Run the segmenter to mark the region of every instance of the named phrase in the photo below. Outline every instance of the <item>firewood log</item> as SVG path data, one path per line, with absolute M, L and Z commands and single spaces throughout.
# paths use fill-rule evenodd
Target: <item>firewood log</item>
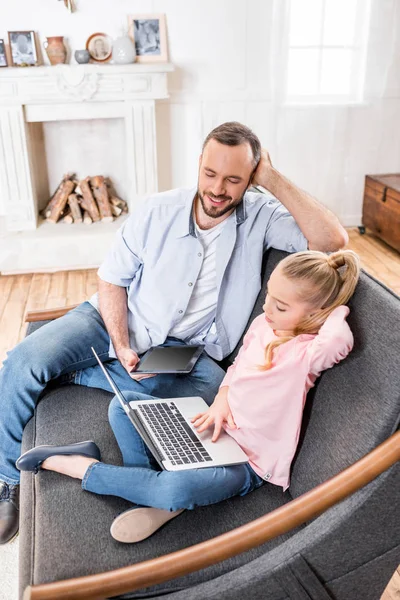
M 93 221 L 88 211 L 85 210 L 83 216 L 83 222 L 84 224 L 89 225 L 93 223 Z
M 116 196 L 111 196 L 110 201 L 111 204 L 115 206 L 117 206 L 123 210 L 121 211 L 126 211 L 127 213 L 127 203 L 123 200 L 119 198 Z
M 113 184 L 110 178 L 105 176 L 104 181 L 107 187 L 109 195 L 109 197 L 114 196 L 116 196 L 116 192 Z
M 111 210 L 113 215 L 117 217 L 121 215 L 122 213 L 122 209 L 119 207 L 115 205 L 111 204 Z
M 65 173 L 62 180 L 53 195 L 51 197 L 48 203 L 44 209 L 42 210 L 42 214 L 45 218 L 49 218 L 51 214 L 51 210 L 57 200 L 56 195 L 64 181 L 71 179 L 74 177 L 74 173 Z
M 79 184 L 82 194 L 82 198 L 80 202 L 83 209 L 88 212 L 93 222 L 100 221 L 100 216 L 99 211 L 96 203 L 93 197 L 91 189 L 89 184 L 90 178 L 88 177 L 85 179 L 80 181 Z
M 91 177 L 90 181 L 93 193 L 97 202 L 102 222 L 113 222 L 113 217 L 109 200 L 107 187 L 104 181 L 104 176 L 94 176 L 96 177 Z
M 68 207 L 68 209 L 64 214 L 62 221 L 67 224 L 72 224 L 74 221 L 74 219 L 71 211 Z
M 56 223 L 60 216 L 61 216 L 70 195 L 74 189 L 75 185 L 73 181 L 69 179 L 63 181 L 56 193 L 54 198 L 52 202 L 52 206 L 50 210 L 50 214 L 48 218 L 48 222 Z
M 74 193 L 69 196 L 68 200 L 68 204 L 70 208 L 72 215 L 74 223 L 81 223 L 82 221 L 82 214 L 80 206 L 78 197 L 76 193 Z

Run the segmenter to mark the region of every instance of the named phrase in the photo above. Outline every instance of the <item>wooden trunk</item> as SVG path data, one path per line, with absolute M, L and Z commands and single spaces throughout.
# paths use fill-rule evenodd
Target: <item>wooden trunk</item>
M 367 175 L 365 182 L 362 223 L 371 230 L 371 232 L 396 250 L 400 251 L 400 174 L 389 174 L 387 175 Z

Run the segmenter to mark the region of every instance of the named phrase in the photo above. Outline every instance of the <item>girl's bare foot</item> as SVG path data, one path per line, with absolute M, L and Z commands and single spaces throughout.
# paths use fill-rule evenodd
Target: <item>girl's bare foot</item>
M 89 465 L 95 462 L 100 462 L 95 459 L 78 455 L 55 455 L 48 458 L 41 464 L 41 468 L 44 469 L 53 471 L 75 478 L 82 480 Z

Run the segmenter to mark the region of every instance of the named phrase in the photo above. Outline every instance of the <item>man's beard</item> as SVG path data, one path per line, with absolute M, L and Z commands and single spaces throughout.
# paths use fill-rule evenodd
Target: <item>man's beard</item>
M 219 218 L 237 206 L 242 200 L 241 198 L 233 202 L 229 202 L 220 208 L 216 206 L 212 206 L 208 207 L 205 202 L 200 190 L 198 190 L 197 195 L 200 200 L 202 208 L 204 212 L 207 216 L 215 219 Z M 220 200 L 227 200 L 231 201 L 233 197 L 227 196 L 216 196 L 210 193 L 206 194 L 213 199 Z

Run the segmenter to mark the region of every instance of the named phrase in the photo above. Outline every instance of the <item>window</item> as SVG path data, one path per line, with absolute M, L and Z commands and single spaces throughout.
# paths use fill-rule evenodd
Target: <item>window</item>
M 370 9 L 370 0 L 289 0 L 287 60 L 286 98 L 287 102 L 336 102 L 361 101 L 363 93 L 365 62 Z

